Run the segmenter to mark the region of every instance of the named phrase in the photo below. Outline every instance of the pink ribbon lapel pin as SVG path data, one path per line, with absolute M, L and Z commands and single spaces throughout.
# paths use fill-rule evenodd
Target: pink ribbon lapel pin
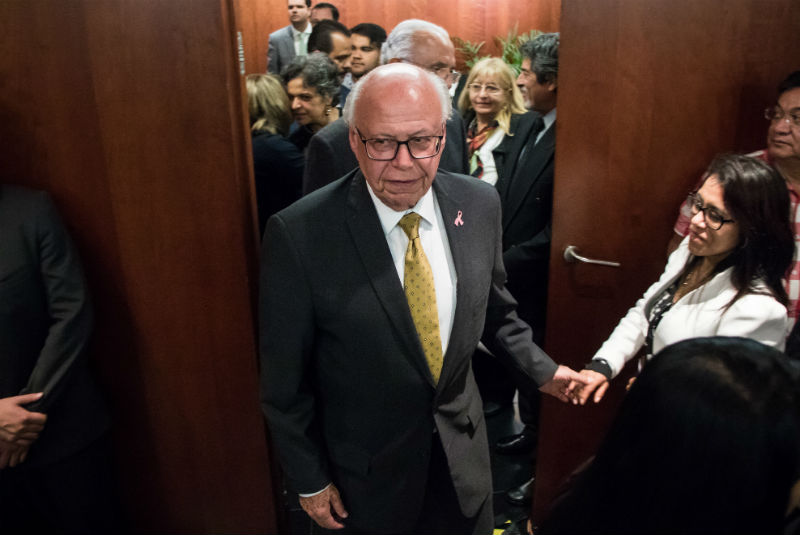
M 462 211 L 459 210 L 457 214 L 457 216 L 454 222 L 455 226 L 460 226 L 464 225 L 464 222 L 462 218 Z

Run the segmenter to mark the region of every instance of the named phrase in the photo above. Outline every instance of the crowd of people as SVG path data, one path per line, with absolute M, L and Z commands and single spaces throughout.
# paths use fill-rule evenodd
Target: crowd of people
M 800 355 L 800 330 L 794 327 L 800 300 L 800 269 L 797 254 L 800 171 L 800 71 L 781 82 L 777 103 L 764 112 L 769 123 L 767 149 L 751 155 L 726 154 L 714 159 L 682 206 L 664 275 L 644 293 L 581 372 L 558 365 L 543 353 L 552 218 L 559 33 L 541 34 L 521 44 L 519 66 L 494 57 L 477 60 L 458 86 L 453 44 L 446 30 L 425 20 L 405 20 L 388 33 L 372 22 L 345 28 L 332 4 L 288 0 L 290 25 L 271 34 L 267 75 L 252 75 L 251 109 L 257 181 L 270 181 L 257 191 L 293 192 L 272 203 L 258 201 L 264 248 L 261 281 L 262 405 L 289 484 L 321 533 L 490 533 L 492 498 L 485 420 L 518 395 L 522 431 L 493 444 L 499 454 L 535 453 L 541 391 L 577 405 L 601 401 L 613 377 L 639 354 L 639 373 L 598 456 L 577 471 L 544 529 L 548 533 L 780 533 L 800 502 L 800 421 L 797 372 L 783 352 Z M 279 107 L 283 125 L 294 118 L 291 134 L 275 125 L 266 135 L 282 135 L 295 146 L 260 158 L 265 118 L 275 114 L 254 104 L 256 80 L 282 83 L 287 97 L 260 99 Z M 533 479 L 507 493 L 515 503 L 530 504 Z M 770 487 L 756 499 L 748 500 L 749 484 Z M 712 444 L 693 457 L 689 443 L 704 440 Z M 743 471 L 749 455 L 765 461 Z M 724 455 L 712 448 L 736 442 Z M 635 515 L 622 513 L 636 497 Z

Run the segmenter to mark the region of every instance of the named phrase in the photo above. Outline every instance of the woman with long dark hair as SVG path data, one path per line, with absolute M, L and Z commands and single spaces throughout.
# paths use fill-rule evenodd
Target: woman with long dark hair
M 747 156 L 728 155 L 716 158 L 707 170 L 701 187 L 688 196 L 693 215 L 689 234 L 670 258 L 662 276 L 628 312 L 582 373 L 591 381 L 582 388 L 576 385 L 579 395 L 575 401 L 584 404 L 593 391 L 595 403 L 602 398 L 611 379 L 645 346 L 648 357 L 667 345 L 689 338 L 719 335 L 747 337 L 783 350 L 787 325 L 787 295 L 782 281 L 794 255 L 793 233 L 789 221 L 789 199 L 784 180 L 767 164 Z

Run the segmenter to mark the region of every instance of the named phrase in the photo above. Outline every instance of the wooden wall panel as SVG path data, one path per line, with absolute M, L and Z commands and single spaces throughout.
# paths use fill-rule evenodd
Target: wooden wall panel
M 47 0 L 0 3 L 0 168 L 3 179 L 51 191 L 82 253 L 97 312 L 92 355 L 112 404 L 119 480 L 123 504 L 134 532 L 183 533 L 276 533 L 276 510 L 264 424 L 258 407 L 255 314 L 257 251 L 249 146 L 235 47 L 231 3 L 224 0 L 121 0 L 54 2 Z
M 371 22 L 381 25 L 389 32 L 400 21 L 411 18 L 418 18 L 431 21 L 446 28 L 451 36 L 474 42 L 486 41 L 483 53 L 492 55 L 499 53 L 492 37 L 506 35 L 516 24 L 520 33 L 534 28 L 547 32 L 558 31 L 561 0 L 538 0 L 534 2 L 521 2 L 513 0 L 456 0 L 444 2 L 430 2 L 422 0 L 337 0 L 331 2 L 339 8 L 341 22 L 350 27 L 362 22 Z M 238 0 L 242 3 L 239 27 L 242 32 L 245 52 L 246 68 L 247 73 L 262 72 L 266 71 L 266 55 L 269 34 L 288 24 L 287 0 L 263 0 L 256 2 L 248 0 Z
M 580 369 L 607 338 L 623 314 L 664 269 L 666 244 L 680 203 L 716 153 L 734 151 L 747 152 L 765 147 L 767 124 L 762 110 L 774 102 L 778 82 L 800 66 L 800 4 L 792 0 L 564 0 L 562 10 L 554 217 L 546 350 L 558 361 Z M 623 395 L 624 376 L 611 383 L 616 392 L 596 407 L 577 408 L 546 400 L 542 415 L 535 501 L 536 518 L 543 518 L 561 480 L 596 449 Z M 621 269 L 563 265 L 562 254 L 566 244 L 579 244 L 585 256 L 620 261 Z

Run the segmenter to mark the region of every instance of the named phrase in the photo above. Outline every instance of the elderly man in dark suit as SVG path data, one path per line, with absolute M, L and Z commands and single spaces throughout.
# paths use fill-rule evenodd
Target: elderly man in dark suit
M 437 75 L 449 85 L 452 81 L 455 64 L 455 54 L 453 45 L 446 30 L 430 22 L 414 19 L 410 19 L 400 23 L 392 30 L 382 48 L 381 59 L 382 63 L 404 62 L 416 65 Z M 303 193 L 306 194 L 330 183 L 356 168 L 358 164 L 355 155 L 350 149 L 348 139 L 349 128 L 344 118 L 340 118 L 317 132 L 309 142 L 303 180 Z M 465 131 L 460 115 L 455 112 L 446 122 L 448 142 L 442 152 L 440 168 L 457 173 L 467 173 L 468 169 Z
M 516 316 L 514 300 L 506 290 L 501 248 L 501 210 L 496 189 L 478 180 L 436 169 L 448 136 L 443 125 L 452 109 L 446 86 L 434 75 L 410 64 L 378 66 L 351 93 L 349 142 L 360 168 L 273 216 L 267 224 L 262 262 L 260 308 L 262 406 L 290 487 L 300 494 L 300 504 L 321 527 L 355 533 L 490 533 L 492 528 L 491 472 L 482 404 L 471 369 L 471 355 L 480 339 L 513 370 L 548 393 L 567 401 L 569 379 L 580 380 L 577 373 L 554 362 L 534 344 L 529 327 Z
M 76 252 L 48 196 L 43 193 L 3 184 L 0 188 L 0 356 L 0 524 L 4 533 L 52 532 L 88 533 L 113 531 L 115 510 L 110 476 L 109 419 L 101 396 L 87 369 L 86 350 L 91 331 L 92 313 Z

